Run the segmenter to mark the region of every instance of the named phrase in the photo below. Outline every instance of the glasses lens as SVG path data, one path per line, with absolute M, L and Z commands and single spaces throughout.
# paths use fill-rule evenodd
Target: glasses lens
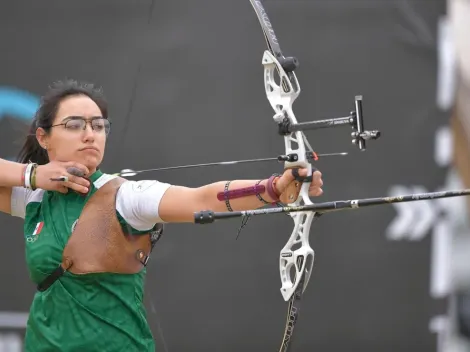
M 107 119 L 103 118 L 98 118 L 91 121 L 91 123 L 92 129 L 96 132 L 100 133 L 104 133 L 108 135 L 110 131 L 110 123 Z M 86 120 L 79 118 L 75 118 L 77 119 L 72 119 L 66 122 L 64 127 L 68 130 L 72 131 L 76 131 L 85 130 L 85 126 L 87 122 Z
M 66 122 L 65 127 L 67 130 L 76 131 L 77 131 L 84 128 L 85 122 L 84 120 L 80 119 L 73 119 Z
M 100 118 L 92 121 L 92 126 L 94 131 L 99 132 L 103 132 L 107 135 L 109 134 L 110 128 L 110 124 L 108 120 L 104 118 Z

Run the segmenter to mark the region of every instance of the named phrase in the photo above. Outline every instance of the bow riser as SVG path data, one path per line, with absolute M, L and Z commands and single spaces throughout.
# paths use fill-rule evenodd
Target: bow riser
M 314 260 L 314 252 L 308 242 L 311 224 L 315 214 L 310 212 L 291 214 L 294 224 L 294 228 L 286 244 L 282 249 L 280 253 L 279 265 L 281 282 L 281 293 L 285 301 L 289 301 L 300 283 L 303 282 L 302 293 L 308 283 Z M 301 91 L 297 78 L 294 72 L 287 74 L 281 64 L 270 51 L 265 51 L 262 60 L 264 68 L 264 78 L 266 95 L 275 113 L 273 119 L 278 125 L 287 119 L 292 126 L 298 123 L 293 111 L 292 106 Z M 308 176 L 312 175 L 312 166 L 306 157 L 307 151 L 303 131 L 297 131 L 284 135 L 285 147 L 285 154 L 297 154 L 297 161 L 284 163 L 284 168 L 305 168 Z M 310 182 L 304 182 L 301 187 L 300 193 L 298 198 L 289 203 L 290 206 L 295 206 L 312 204 L 308 192 Z M 279 79 L 279 84 L 275 78 L 276 71 Z

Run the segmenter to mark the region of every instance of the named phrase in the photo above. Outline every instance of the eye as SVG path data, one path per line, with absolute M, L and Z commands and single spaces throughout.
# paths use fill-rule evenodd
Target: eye
M 65 124 L 66 129 L 75 130 L 82 128 L 83 128 L 83 121 L 81 120 L 69 120 L 71 121 L 67 121 L 66 126 Z
M 98 131 L 103 131 L 101 130 L 105 129 L 105 120 L 103 119 L 97 119 L 99 120 L 95 120 L 91 123 L 93 124 L 93 128 Z

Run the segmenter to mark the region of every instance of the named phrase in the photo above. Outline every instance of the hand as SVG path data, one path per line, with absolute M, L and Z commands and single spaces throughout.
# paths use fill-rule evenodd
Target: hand
M 73 162 L 62 162 L 52 161 L 47 164 L 38 166 L 36 172 L 36 187 L 44 190 L 55 191 L 66 194 L 70 188 L 78 193 L 87 194 L 90 186 L 90 182 L 85 177 L 81 177 L 70 174 L 67 170 L 68 168 L 73 167 L 77 168 L 83 171 L 85 176 L 89 174 L 89 169 L 85 166 L 81 164 Z M 52 181 L 51 178 L 58 178 L 65 175 L 69 181 Z
M 294 202 L 297 198 L 299 194 L 302 182 L 295 180 L 292 169 L 286 169 L 281 177 L 277 181 L 275 185 L 276 192 L 280 195 L 280 201 L 284 203 L 290 203 Z M 319 196 L 323 194 L 322 185 L 323 187 L 322 175 L 320 171 L 316 170 L 312 176 L 312 181 L 309 188 L 309 196 Z M 308 171 L 304 168 L 302 169 L 298 169 L 298 174 L 302 177 L 306 177 Z

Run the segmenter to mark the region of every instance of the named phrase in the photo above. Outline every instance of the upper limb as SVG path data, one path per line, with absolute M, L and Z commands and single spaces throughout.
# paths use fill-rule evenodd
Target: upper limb
M 263 206 L 267 203 L 275 203 L 280 201 L 284 203 L 289 203 L 294 201 L 298 196 L 302 183 L 295 180 L 292 170 L 285 170 L 283 174 L 272 183 L 272 192 L 267 191 L 270 187 L 270 183 L 268 179 L 260 180 L 234 180 L 229 183 L 222 181 L 213 183 L 196 188 L 190 188 L 178 186 L 172 186 L 165 193 L 160 202 L 159 209 L 159 214 L 160 218 L 167 222 L 194 222 L 194 213 L 205 210 L 210 210 L 215 212 L 249 210 L 258 208 Z M 257 184 L 265 187 L 265 191 L 260 193 L 233 199 L 227 201 L 218 199 L 217 195 L 224 192 L 225 188 L 229 190 L 238 190 L 243 188 L 255 186 Z M 321 188 L 323 184 L 322 175 L 319 171 L 315 171 L 309 189 L 309 196 L 320 196 L 323 192 Z M 299 169 L 299 176 L 303 177 L 307 175 L 307 169 Z
M 221 181 L 195 188 L 179 186 L 171 186 L 165 193 L 160 202 L 159 209 L 159 215 L 162 220 L 166 222 L 194 222 L 194 213 L 202 210 L 223 211 L 228 211 L 225 201 L 221 201 L 217 199 L 217 194 L 224 191 L 226 181 Z M 239 198 L 229 200 L 229 204 L 232 210 L 240 210 L 255 209 L 266 205 L 254 195 L 250 195 Z M 229 186 L 229 190 L 237 189 L 254 186 L 258 180 L 233 180 Z M 274 202 L 274 200 L 265 192 L 260 196 L 268 202 Z M 258 184 L 266 187 L 267 180 L 264 180 Z
M 194 222 L 194 213 L 202 210 L 227 211 L 226 203 L 217 199 L 217 194 L 224 191 L 226 181 L 217 182 L 195 188 L 172 185 L 155 181 L 128 181 L 122 185 L 118 193 L 117 211 L 137 230 L 149 230 L 156 222 Z M 255 195 L 229 200 L 230 207 L 234 210 L 243 210 L 259 208 L 265 204 Z M 278 194 L 284 194 L 293 184 L 293 177 L 290 172 L 285 172 L 276 184 Z M 321 173 L 316 171 L 310 187 L 310 196 L 317 196 L 322 193 L 321 186 L 322 186 Z M 258 180 L 235 180 L 230 183 L 229 190 L 238 189 L 255 185 Z M 265 192 L 259 195 L 266 201 L 271 202 L 275 201 Z M 268 180 L 262 180 L 259 184 L 266 187 Z M 302 170 L 299 175 L 304 176 Z
M 146 181 L 127 181 L 120 188 L 117 195 L 116 208 L 118 212 L 126 221 L 130 225 L 137 230 L 142 231 L 151 229 L 156 223 L 161 222 L 173 223 L 194 222 L 194 212 L 208 209 L 221 211 L 225 209 L 225 202 L 220 202 L 216 197 L 216 192 L 224 190 L 225 182 L 219 182 L 195 188 L 173 185 L 156 181 L 144 180 Z M 253 195 L 239 199 L 231 199 L 230 203 L 234 210 L 239 210 L 241 205 L 250 208 L 262 206 L 264 204 Z M 231 183 L 232 187 L 240 187 L 240 183 L 246 186 L 252 186 L 257 181 L 242 181 L 238 180 Z M 267 196 L 263 194 L 263 198 L 267 200 Z
M 22 187 L 22 175 L 24 171 L 24 164 L 8 161 L 0 158 L 0 211 L 11 215 L 11 207 L 12 187 Z
M 11 214 L 11 202 L 12 188 L 10 187 L 0 187 L 0 212 Z

